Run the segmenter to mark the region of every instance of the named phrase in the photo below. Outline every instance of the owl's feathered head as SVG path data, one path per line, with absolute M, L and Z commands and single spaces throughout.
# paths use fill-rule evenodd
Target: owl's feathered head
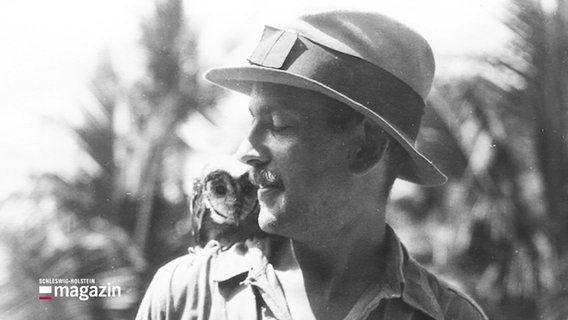
M 190 212 L 193 228 L 193 234 L 199 244 L 203 245 L 212 240 L 216 240 L 222 244 L 243 240 L 260 231 L 257 220 L 259 208 L 257 198 L 257 187 L 250 182 L 247 166 L 233 159 L 221 159 L 207 165 L 200 177 L 195 179 L 193 183 L 193 192 L 190 202 Z

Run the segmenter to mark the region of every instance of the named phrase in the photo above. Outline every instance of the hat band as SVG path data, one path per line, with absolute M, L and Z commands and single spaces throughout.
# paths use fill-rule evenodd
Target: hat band
M 319 44 L 300 34 L 266 26 L 262 38 L 254 52 L 248 60 L 252 64 L 264 67 L 278 69 L 316 81 L 346 96 L 370 109 L 408 135 L 413 141 L 416 137 L 424 109 L 424 101 L 413 89 L 401 80 L 387 71 L 361 58 L 343 53 Z

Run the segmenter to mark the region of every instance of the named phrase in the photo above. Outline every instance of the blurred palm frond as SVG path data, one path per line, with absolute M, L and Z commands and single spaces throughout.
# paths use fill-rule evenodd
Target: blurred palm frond
M 32 189 L 14 195 L 0 204 L 0 219 L 4 222 L 0 228 L 0 252 L 13 258 L 4 260 L 0 268 L 0 311 L 11 319 L 128 319 L 134 316 L 143 286 L 141 279 L 145 266 L 143 258 L 130 238 L 120 228 L 113 226 L 101 218 L 87 216 L 79 212 L 90 205 L 84 195 L 89 190 L 81 190 L 77 185 L 61 180 L 58 176 L 44 175 L 37 178 Z M 122 295 L 118 298 L 105 298 L 83 301 L 67 298 L 55 298 L 48 304 L 38 300 L 38 281 L 43 278 L 58 278 L 69 279 L 78 278 L 95 279 L 97 285 L 113 284 L 122 286 Z
M 470 285 L 494 319 L 536 318 L 543 314 L 548 314 L 544 319 L 561 319 L 567 315 L 562 304 L 553 303 L 568 299 L 566 288 L 554 281 L 554 275 L 565 274 L 568 270 L 560 264 L 568 246 L 568 144 L 566 140 L 568 133 L 568 57 L 568 1 L 555 0 L 556 10 L 545 11 L 540 2 L 528 0 L 514 0 L 509 3 L 509 17 L 504 21 L 512 35 L 505 53 L 489 57 L 484 68 L 475 76 L 438 83 L 429 103 L 437 115 L 435 119 L 443 124 L 425 133 L 446 137 L 455 147 L 452 151 L 463 155 L 464 163 L 459 170 L 449 170 L 453 177 L 445 189 L 449 212 L 459 207 L 457 216 L 450 219 L 460 234 L 455 235 L 454 249 L 457 267 L 469 272 Z

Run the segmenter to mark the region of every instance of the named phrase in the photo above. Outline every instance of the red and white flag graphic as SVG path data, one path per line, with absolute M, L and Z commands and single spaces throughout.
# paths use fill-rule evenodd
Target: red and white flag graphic
M 39 286 L 39 295 L 40 293 L 39 299 L 42 300 L 51 300 L 52 298 L 52 286 Z

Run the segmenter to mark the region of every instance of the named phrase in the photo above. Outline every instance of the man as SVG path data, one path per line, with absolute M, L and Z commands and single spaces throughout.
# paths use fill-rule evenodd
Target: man
M 392 230 L 385 224 L 385 207 L 392 184 L 397 177 L 424 185 L 437 185 L 445 182 L 445 176 L 413 146 L 434 72 L 433 56 L 427 41 L 404 25 L 378 14 L 342 11 L 333 11 L 304 16 L 294 21 L 285 29 L 267 27 L 247 66 L 211 69 L 205 77 L 218 85 L 250 95 L 250 110 L 253 120 L 249 134 L 239 151 L 241 161 L 251 166 L 252 181 L 259 186 L 258 196 L 260 204 L 259 224 L 262 230 L 281 237 L 238 244 L 225 251 L 213 244 L 199 253 L 180 258 L 163 267 L 156 275 L 139 310 L 138 319 L 483 319 L 483 313 L 469 298 L 447 286 L 412 260 Z

